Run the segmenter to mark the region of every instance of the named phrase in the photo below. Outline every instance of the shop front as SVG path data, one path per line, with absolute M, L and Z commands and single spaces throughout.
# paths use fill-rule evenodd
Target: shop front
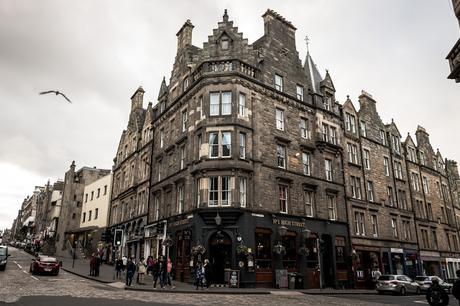
M 450 257 L 445 259 L 446 260 L 447 272 L 447 278 L 457 278 L 456 273 L 456 271 L 460 269 L 460 258 L 454 258 Z
M 382 265 L 381 252 L 379 247 L 353 245 L 354 251 L 352 254 L 354 271 L 355 271 L 355 284 L 356 288 L 374 289 L 373 275 L 373 271 L 383 271 Z
M 442 277 L 441 260 L 440 253 L 435 251 L 420 251 L 420 259 L 422 263 L 423 271 L 423 275 L 431 276 L 435 275 L 441 277 Z

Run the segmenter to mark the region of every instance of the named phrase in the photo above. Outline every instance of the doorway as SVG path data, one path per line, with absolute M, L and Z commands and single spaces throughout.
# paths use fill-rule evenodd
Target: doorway
M 322 257 L 323 261 L 322 265 L 324 281 L 324 287 L 328 287 L 335 288 L 335 271 L 334 266 L 335 266 L 333 258 L 334 254 L 334 251 L 332 243 L 332 238 L 330 235 L 324 234 L 322 238 L 324 246 L 324 252 Z
M 222 231 L 216 231 L 209 239 L 209 259 L 211 264 L 213 277 L 212 282 L 215 284 L 226 284 L 225 275 L 225 269 L 231 269 L 232 257 L 232 243 L 231 239 L 229 235 Z

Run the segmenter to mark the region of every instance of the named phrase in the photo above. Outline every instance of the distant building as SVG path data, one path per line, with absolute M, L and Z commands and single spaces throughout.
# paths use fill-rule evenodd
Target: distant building
M 457 81 L 455 82 L 460 82 L 460 39 L 459 39 L 454 46 L 447 56 L 450 65 L 451 73 L 448 77 L 450 79 L 454 79 Z M 456 16 L 459 21 L 459 25 L 460 23 L 460 0 L 452 0 L 454 11 Z

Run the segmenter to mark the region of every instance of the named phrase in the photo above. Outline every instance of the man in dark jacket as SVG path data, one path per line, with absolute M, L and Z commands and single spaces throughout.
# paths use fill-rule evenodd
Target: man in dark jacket
M 153 279 L 154 283 L 153 285 L 155 290 L 157 283 L 159 277 L 160 279 L 160 285 L 162 289 L 163 287 L 163 279 L 161 274 L 163 269 L 163 265 L 164 265 L 162 256 L 161 256 L 154 262 L 153 267 L 153 272 L 152 270 L 153 275 Z
M 445 306 L 449 304 L 449 299 L 448 295 L 444 289 L 439 285 L 439 281 L 435 278 L 433 278 L 431 287 L 427 290 L 426 297 L 427 300 L 430 306 Z
M 135 257 L 131 257 L 128 262 L 127 265 L 126 272 L 127 270 L 126 279 L 126 286 L 131 286 L 132 280 L 134 276 L 136 270 L 136 266 L 133 261 L 133 258 Z
M 454 283 L 452 289 L 452 293 L 454 297 L 458 300 L 460 306 L 460 270 L 457 270 L 456 272 L 457 278 Z

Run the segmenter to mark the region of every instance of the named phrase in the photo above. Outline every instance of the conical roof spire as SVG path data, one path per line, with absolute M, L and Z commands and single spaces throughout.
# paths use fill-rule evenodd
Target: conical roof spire
M 165 78 L 164 76 L 161 84 L 159 93 L 158 98 L 159 100 L 163 95 L 167 94 L 168 90 L 168 88 L 166 84 Z
M 321 86 L 329 87 L 331 89 L 335 91 L 335 88 L 328 70 L 326 70 L 326 74 L 324 79 L 321 82 Z
M 305 74 L 309 80 L 311 89 L 316 93 L 320 91 L 320 83 L 323 79 L 316 66 L 308 50 L 307 53 L 304 65 L 304 70 Z

